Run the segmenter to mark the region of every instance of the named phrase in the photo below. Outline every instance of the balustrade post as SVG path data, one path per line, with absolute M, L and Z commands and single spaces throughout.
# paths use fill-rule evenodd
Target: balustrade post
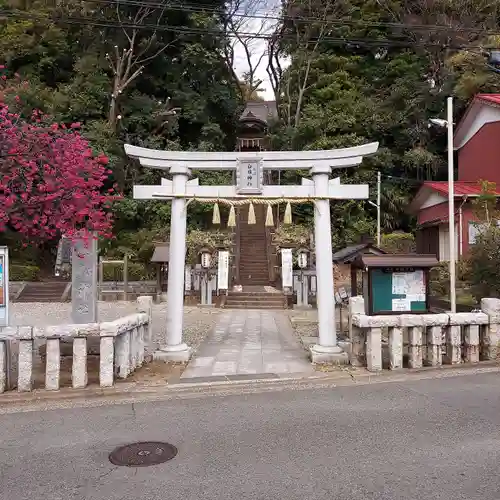
M 144 329 L 143 336 L 143 342 L 144 340 L 146 350 L 149 354 L 152 350 L 153 346 L 152 345 L 152 298 L 147 296 L 142 296 L 137 298 L 137 311 L 147 314 L 148 318 L 148 322 Z
M 60 384 L 60 338 L 48 338 L 46 344 L 46 362 L 45 385 L 46 390 L 59 390 Z
M 72 377 L 72 387 L 76 389 L 79 388 L 85 388 L 88 382 L 87 361 L 87 338 L 83 337 L 75 337 L 73 343 Z
M 380 328 L 369 327 L 367 331 L 367 354 L 366 352 L 367 367 L 368 371 L 372 371 L 373 372 L 382 370 L 381 330 Z
M 19 340 L 18 365 L 18 391 L 23 392 L 32 391 L 33 363 L 33 339 L 28 340 Z
M 489 316 L 489 324 L 485 326 L 483 338 L 482 354 L 482 358 L 486 360 L 496 360 L 497 358 L 500 339 L 500 299 L 488 298 L 481 299 L 481 310 Z
M 114 380 L 114 372 L 113 368 L 114 360 L 114 337 L 101 337 L 100 342 L 100 374 L 99 372 L 100 386 L 103 387 L 112 387 Z
M 465 330 L 464 334 L 465 340 L 465 361 L 469 363 L 479 363 L 479 325 L 465 325 Z
M 446 327 L 446 353 L 445 360 L 447 364 L 457 365 L 461 363 L 461 330 L 459 325 L 450 325 Z
M 427 363 L 431 366 L 442 366 L 442 350 L 443 326 L 432 326 L 428 328 L 427 337 Z
M 390 369 L 393 370 L 399 369 L 403 367 L 403 333 L 401 327 L 389 327 L 389 347 Z
M 6 392 L 7 386 L 7 370 L 8 366 L 7 359 L 7 350 L 6 341 L 0 339 L 0 393 Z
M 422 338 L 423 336 L 422 327 L 418 326 L 408 328 L 409 350 L 409 360 L 408 362 L 409 368 L 420 368 L 423 366 L 422 351 Z

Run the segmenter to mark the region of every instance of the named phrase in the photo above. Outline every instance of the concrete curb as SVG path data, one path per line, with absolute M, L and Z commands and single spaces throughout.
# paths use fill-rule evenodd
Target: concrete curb
M 284 378 L 243 380 L 176 384 L 166 385 L 143 385 L 123 383 L 112 388 L 104 389 L 93 387 L 80 390 L 68 389 L 57 391 L 40 390 L 27 393 L 5 393 L 0 396 L 0 414 L 33 411 L 102 406 L 116 404 L 125 404 L 176 399 L 182 399 L 268 392 L 276 392 L 288 389 L 295 390 L 319 389 L 387 383 L 409 382 L 418 380 L 453 377 L 490 373 L 500 373 L 500 366 L 495 362 L 472 366 L 452 366 L 415 370 L 402 370 L 398 372 L 382 372 L 378 373 L 362 372 L 354 372 L 344 369 L 322 375 L 315 375 L 307 377 L 288 377 Z

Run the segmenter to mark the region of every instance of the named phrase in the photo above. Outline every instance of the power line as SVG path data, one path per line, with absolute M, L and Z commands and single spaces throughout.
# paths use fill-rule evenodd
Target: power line
M 461 33 L 476 33 L 485 35 L 500 35 L 500 32 L 496 32 L 479 28 L 455 27 L 444 25 L 398 23 L 381 21 L 377 22 L 360 20 L 344 19 L 340 20 L 306 16 L 291 16 L 283 14 L 282 16 L 269 15 L 266 11 L 257 11 L 253 13 L 239 13 L 236 11 L 228 14 L 231 17 L 236 17 L 240 18 L 282 21 L 302 21 L 312 23 L 317 23 L 317 22 L 340 26 L 375 27 L 393 28 L 415 30 L 442 31 Z M 159 2 L 150 2 L 142 0 L 89 0 L 89 3 L 97 3 L 118 5 L 147 7 L 164 8 L 175 11 L 202 13 L 212 13 L 217 14 L 224 13 L 224 8 L 209 7 L 177 6 Z
M 186 27 L 167 25 L 156 25 L 110 22 L 86 18 L 68 17 L 42 17 L 22 12 L 4 11 L 0 11 L 0 16 L 34 20 L 36 21 L 49 20 L 53 22 L 59 22 L 67 24 L 114 28 L 117 29 L 128 29 L 167 32 L 186 34 L 198 34 L 224 36 L 231 38 L 262 39 L 268 40 L 272 37 L 267 34 L 251 32 L 238 32 L 238 34 L 225 33 L 221 28 L 220 30 L 205 28 Z M 383 47 L 387 48 L 394 47 L 406 48 L 419 47 L 462 50 L 465 49 L 483 49 L 483 46 L 465 45 L 458 45 L 444 44 L 436 42 L 420 42 L 384 39 L 368 38 L 338 38 L 325 36 L 327 37 L 317 37 L 301 42 L 307 44 L 316 44 L 317 42 L 344 45 Z M 280 39 L 285 40 L 296 41 L 295 36 L 283 34 Z

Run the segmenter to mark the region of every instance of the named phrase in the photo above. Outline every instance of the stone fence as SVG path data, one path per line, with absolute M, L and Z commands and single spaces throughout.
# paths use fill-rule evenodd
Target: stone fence
M 350 362 L 353 366 L 364 367 L 373 372 L 379 371 L 386 367 L 392 370 L 401 369 L 407 354 L 408 368 L 420 368 L 424 366 L 439 366 L 443 364 L 477 363 L 481 361 L 496 360 L 500 341 L 500 299 L 481 299 L 481 311 L 466 313 L 413 314 L 369 316 L 365 314 L 364 299 L 358 296 L 350 298 L 349 307 L 349 332 L 351 344 Z
M 0 330 L 0 394 L 8 389 L 7 384 L 10 359 L 9 346 L 12 341 L 18 342 L 17 365 L 17 391 L 31 391 L 33 387 L 33 373 L 35 349 L 35 342 L 45 342 L 45 380 L 44 389 L 57 391 L 60 387 L 61 363 L 61 346 L 63 342 L 72 341 L 71 383 L 73 388 L 83 388 L 87 386 L 88 377 L 87 360 L 90 342 L 98 339 L 99 359 L 99 383 L 101 387 L 112 387 L 116 377 L 124 379 L 145 362 L 148 348 L 151 344 L 152 330 L 152 297 L 138 297 L 137 302 L 137 313 L 109 322 L 85 324 L 67 324 L 42 327 L 32 326 L 6 327 Z

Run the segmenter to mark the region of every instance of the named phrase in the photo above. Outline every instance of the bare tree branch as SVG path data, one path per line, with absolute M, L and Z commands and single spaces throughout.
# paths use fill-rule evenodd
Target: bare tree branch
M 146 23 L 149 16 L 156 14 L 156 26 L 159 27 L 168 6 L 168 0 L 165 0 L 160 11 L 146 6 L 139 6 L 134 15 L 132 21 L 134 28 L 130 28 L 123 22 L 120 7 L 132 8 L 124 4 L 120 6 L 120 1 L 116 5 L 116 15 L 127 40 L 127 47 L 120 51 L 119 47 L 115 44 L 112 54 L 107 54 L 106 58 L 113 73 L 112 91 L 108 116 L 108 123 L 112 130 L 116 131 L 119 118 L 119 102 L 121 96 L 135 79 L 141 74 L 146 64 L 152 61 L 164 52 L 175 41 L 161 42 L 159 48 L 154 46 L 158 44 L 157 29 L 146 37 L 139 38 L 139 28 L 135 27 Z M 154 48 L 156 49 L 150 54 L 148 53 Z
M 270 20 L 271 14 L 267 7 L 267 2 L 263 0 L 228 0 L 226 7 L 227 12 L 224 30 L 230 41 L 225 48 L 225 54 L 226 62 L 231 71 L 233 78 L 238 85 L 244 99 L 252 99 L 261 87 L 262 79 L 258 78 L 257 74 L 266 55 L 266 44 L 263 39 L 264 35 L 270 31 Z M 239 48 L 243 55 L 241 64 L 246 69 L 238 76 L 235 66 L 237 62 L 236 53 Z

